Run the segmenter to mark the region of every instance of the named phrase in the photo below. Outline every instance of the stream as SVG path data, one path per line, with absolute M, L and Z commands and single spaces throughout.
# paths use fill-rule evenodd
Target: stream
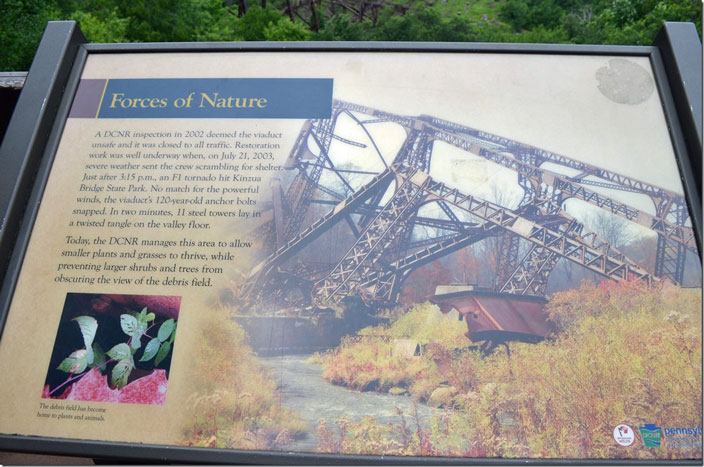
M 409 396 L 394 396 L 380 393 L 355 391 L 328 383 L 321 377 L 322 369 L 319 365 L 306 362 L 310 355 L 284 355 L 275 357 L 261 357 L 260 361 L 271 373 L 278 386 L 281 406 L 296 412 L 309 427 L 309 435 L 303 439 L 297 440 L 286 446 L 287 450 L 303 452 L 315 452 L 318 444 L 316 430 L 319 419 L 324 419 L 330 427 L 335 427 L 337 420 L 343 418 L 353 423 L 357 423 L 365 416 L 374 416 L 380 425 L 402 423 L 397 413 L 397 408 L 401 409 L 404 416 L 411 429 L 415 429 L 414 412 L 414 400 Z M 432 410 L 423 404 L 416 404 L 420 420 L 427 425 Z

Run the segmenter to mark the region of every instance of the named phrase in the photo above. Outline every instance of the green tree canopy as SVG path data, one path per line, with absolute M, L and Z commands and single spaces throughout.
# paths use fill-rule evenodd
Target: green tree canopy
M 547 42 L 552 43 L 631 44 L 639 45 L 650 44 L 665 21 L 687 21 L 695 23 L 701 35 L 702 5 L 699 0 L 471 0 L 382 0 L 359 2 L 323 0 L 296 2 L 289 0 L 129 0 L 0 0 L 0 67 L 4 70 L 27 70 L 48 20 L 76 20 L 90 42 L 235 41 L 301 41 L 312 40 L 335 41 Z

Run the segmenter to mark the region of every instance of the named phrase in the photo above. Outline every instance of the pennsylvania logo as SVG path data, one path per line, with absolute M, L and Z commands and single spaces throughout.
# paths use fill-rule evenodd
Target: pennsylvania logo
M 702 449 L 702 429 L 700 425 L 696 427 L 664 427 L 663 432 L 666 444 L 669 449 Z
M 660 447 L 661 443 L 662 432 L 662 428 L 653 424 L 645 424 L 644 426 L 638 427 L 645 447 Z

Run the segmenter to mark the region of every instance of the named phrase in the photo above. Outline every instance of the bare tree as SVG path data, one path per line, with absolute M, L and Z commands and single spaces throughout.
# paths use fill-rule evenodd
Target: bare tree
M 611 245 L 616 248 L 621 248 L 633 240 L 635 236 L 629 225 L 629 221 L 605 211 L 599 211 L 594 214 L 587 216 L 585 224 L 589 226 L 591 230 L 605 240 Z
M 485 267 L 488 277 L 489 283 L 493 284 L 499 273 L 499 265 L 503 256 L 507 254 L 506 247 L 507 249 L 506 239 L 503 232 L 498 232 L 498 235 L 494 235 L 480 242 L 482 259 L 486 266 Z M 511 191 L 506 189 L 506 184 L 500 181 L 494 180 L 490 186 L 490 190 L 486 198 L 489 201 L 509 209 L 513 209 L 520 204 L 521 198 L 517 191 Z
M 625 249 L 624 253 L 634 260 L 640 265 L 649 271 L 654 271 L 655 267 L 657 246 L 657 236 L 654 235 L 650 236 L 645 236 L 632 240 Z
M 247 11 L 248 7 L 247 2 L 246 0 L 238 0 L 238 17 L 241 17 L 245 15 Z
M 319 3 L 314 0 L 309 0 L 310 5 L 311 19 L 312 20 L 311 29 L 316 32 L 320 32 L 320 20 L 318 16 L 318 12 L 316 8 L 316 3 Z

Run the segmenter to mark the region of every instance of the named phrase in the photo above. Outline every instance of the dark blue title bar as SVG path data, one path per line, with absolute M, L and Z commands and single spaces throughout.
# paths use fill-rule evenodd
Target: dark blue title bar
M 331 117 L 333 79 L 263 78 L 226 78 L 200 79 L 106 79 L 96 118 L 270 118 L 293 119 L 324 119 Z

